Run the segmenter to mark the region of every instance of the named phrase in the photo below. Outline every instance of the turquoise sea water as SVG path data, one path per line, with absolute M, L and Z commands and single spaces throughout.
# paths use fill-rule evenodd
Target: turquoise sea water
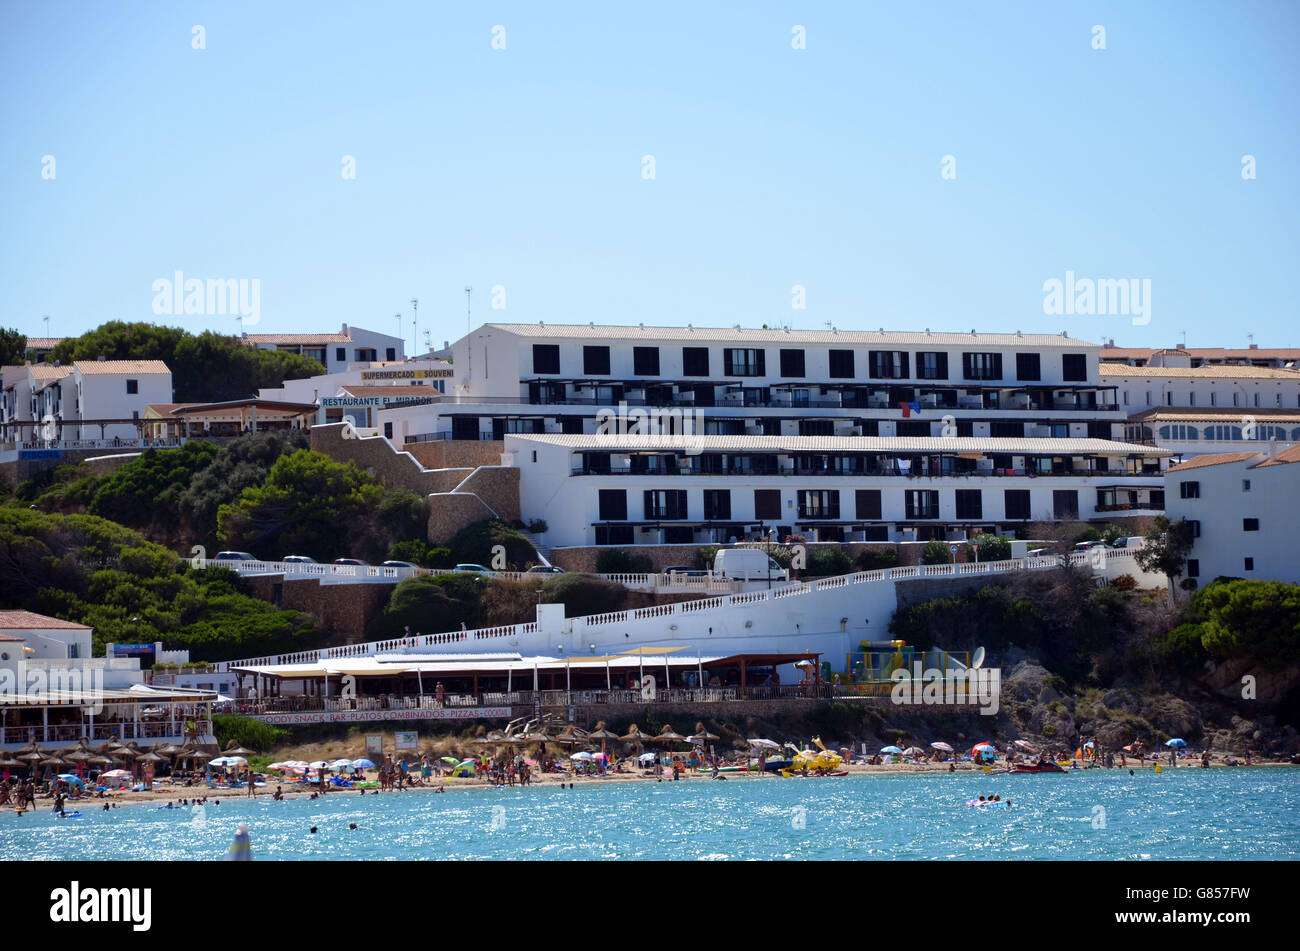
M 453 789 L 442 795 L 422 791 L 375 796 L 339 793 L 314 801 L 231 800 L 196 811 L 135 804 L 105 813 L 89 806 L 81 819 L 55 819 L 47 808 L 26 815 L 0 814 L 0 859 L 201 860 L 222 858 L 239 822 L 249 823 L 255 859 L 605 859 L 749 860 L 754 859 L 1294 859 L 1300 856 L 1300 768 L 1187 769 L 1168 771 L 1093 770 L 1065 775 L 952 774 L 854 776 L 841 778 L 609 783 L 581 780 L 573 790 L 547 786 L 505 790 Z M 1012 799 L 1011 809 L 974 809 L 962 803 L 983 793 Z

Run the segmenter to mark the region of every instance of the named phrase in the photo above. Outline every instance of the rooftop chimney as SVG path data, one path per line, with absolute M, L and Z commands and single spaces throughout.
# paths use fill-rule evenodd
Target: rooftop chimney
M 1253 343 L 1249 345 L 1249 349 L 1252 350 L 1257 350 L 1259 345 L 1253 344 Z
M 342 324 L 341 334 L 344 336 L 348 336 L 349 331 L 347 323 Z
M 1176 345 L 1176 349 L 1179 350 L 1184 350 L 1186 349 L 1186 345 L 1184 343 L 1180 343 Z

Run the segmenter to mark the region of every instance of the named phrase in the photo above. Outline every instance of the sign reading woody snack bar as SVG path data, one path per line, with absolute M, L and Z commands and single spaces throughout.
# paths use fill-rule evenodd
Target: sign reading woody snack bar
M 361 378 L 363 383 L 382 380 L 437 379 L 451 378 L 454 374 L 454 368 L 437 368 L 435 369 L 381 370 L 367 371 L 362 371 Z
M 284 725 L 420 720 L 469 720 L 495 718 L 508 719 L 512 716 L 511 707 L 445 707 L 430 709 L 348 711 L 332 711 L 250 714 L 252 718 L 271 724 Z

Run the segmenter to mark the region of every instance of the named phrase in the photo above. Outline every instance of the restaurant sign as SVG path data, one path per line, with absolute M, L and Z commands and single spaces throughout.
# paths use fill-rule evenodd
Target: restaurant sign
M 331 711 L 249 714 L 252 718 L 276 725 L 295 725 L 325 723 L 347 723 L 389 721 L 436 720 L 509 719 L 512 715 L 511 707 L 458 707 L 454 708 L 356 711 Z

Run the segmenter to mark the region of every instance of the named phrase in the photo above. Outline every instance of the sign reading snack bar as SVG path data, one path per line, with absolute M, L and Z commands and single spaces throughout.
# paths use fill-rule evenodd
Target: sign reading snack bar
M 419 720 L 466 720 L 495 718 L 508 719 L 512 716 L 511 707 L 458 707 L 456 708 L 360 711 L 328 711 L 314 712 L 250 714 L 251 718 L 278 725 L 295 725 L 321 723 L 340 723 Z

